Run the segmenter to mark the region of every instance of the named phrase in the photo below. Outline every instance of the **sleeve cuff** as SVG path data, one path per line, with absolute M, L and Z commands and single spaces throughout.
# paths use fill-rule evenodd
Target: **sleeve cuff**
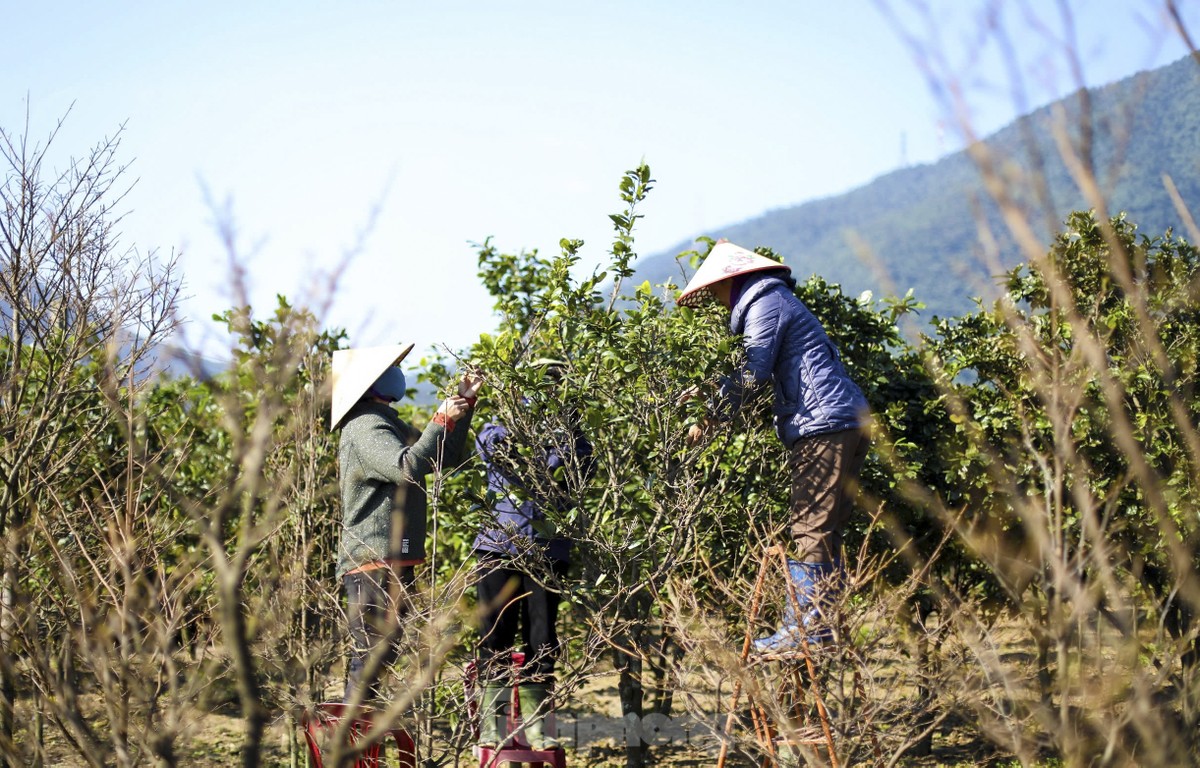
M 451 419 L 444 413 L 436 413 L 432 421 L 433 423 L 444 427 L 447 433 L 452 433 L 455 426 L 455 421 Z

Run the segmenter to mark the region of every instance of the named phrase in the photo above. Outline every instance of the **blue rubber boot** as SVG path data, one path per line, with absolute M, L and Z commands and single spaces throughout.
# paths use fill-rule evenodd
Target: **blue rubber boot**
M 785 605 L 780 627 L 773 635 L 755 640 L 753 644 L 753 654 L 777 654 L 795 651 L 802 647 L 802 637 L 811 645 L 820 645 L 832 641 L 832 631 L 829 625 L 829 608 L 835 603 L 841 588 L 841 569 L 839 563 L 811 563 L 788 560 L 788 573 L 796 598 L 794 602 L 785 588 Z

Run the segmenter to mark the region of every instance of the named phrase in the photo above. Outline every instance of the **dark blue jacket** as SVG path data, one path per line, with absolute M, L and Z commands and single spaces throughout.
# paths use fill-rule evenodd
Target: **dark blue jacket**
M 487 489 L 490 502 L 491 525 L 478 533 L 473 546 L 475 551 L 515 555 L 532 540 L 546 547 L 548 557 L 566 562 L 569 558 L 570 540 L 550 534 L 540 504 L 535 500 L 519 498 L 524 487 L 518 467 L 513 463 L 519 459 L 515 451 L 509 451 L 506 444 L 510 432 L 506 427 L 493 422 L 486 425 L 478 434 L 476 442 L 477 449 L 485 465 Z M 584 473 L 590 472 L 593 447 L 581 433 L 577 432 L 574 436 L 546 446 L 543 455 L 548 476 L 574 459 L 583 463 Z M 555 503 L 564 508 L 569 506 L 569 499 L 540 499 L 542 504 Z
M 747 358 L 739 379 L 724 376 L 720 384 L 718 410 L 728 414 L 740 408 L 750 390 L 771 381 L 774 389 L 774 423 L 779 439 L 789 447 L 799 438 L 862 427 L 869 407 L 864 395 L 847 374 L 836 349 L 813 314 L 793 293 L 794 280 L 785 274 L 768 272 L 749 274 L 734 297 L 729 329 L 743 338 Z

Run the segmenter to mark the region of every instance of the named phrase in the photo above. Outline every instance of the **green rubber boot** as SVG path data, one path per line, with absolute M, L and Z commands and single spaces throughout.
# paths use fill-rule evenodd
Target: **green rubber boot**
M 505 735 L 506 717 L 505 709 L 512 691 L 508 686 L 489 685 L 483 687 L 479 707 L 479 732 L 477 744 L 481 747 L 494 748 L 499 747 Z
M 524 737 L 531 749 L 539 751 L 556 749 L 560 746 L 557 740 L 544 734 L 544 722 L 550 710 L 547 702 L 550 696 L 550 686 L 545 684 L 527 684 L 519 686 L 518 693 Z

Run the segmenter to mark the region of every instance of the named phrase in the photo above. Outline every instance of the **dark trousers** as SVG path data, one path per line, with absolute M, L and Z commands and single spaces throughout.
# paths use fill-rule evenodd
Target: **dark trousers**
M 828 563 L 841 557 L 843 531 L 852 513 L 859 475 L 869 448 L 869 440 L 861 430 L 854 429 L 798 439 L 792 446 L 789 462 L 791 485 L 791 526 L 796 556 L 800 561 Z
M 546 584 L 561 581 L 566 575 L 568 563 L 549 559 L 547 573 L 537 576 L 515 567 L 513 561 L 506 557 L 481 554 L 478 566 L 477 598 L 481 617 L 479 651 L 479 672 L 481 681 L 492 683 L 511 684 L 512 667 L 509 661 L 519 626 L 525 659 L 520 680 L 529 683 L 551 683 L 558 652 L 556 623 L 561 594 Z
M 344 697 L 347 703 L 361 686 L 368 686 L 362 701 L 369 703 L 381 700 L 383 671 L 397 658 L 397 648 L 402 632 L 401 622 L 408 611 L 409 598 L 414 580 L 414 569 L 410 566 L 396 569 L 384 567 L 346 575 L 343 580 L 346 595 L 350 650 Z

